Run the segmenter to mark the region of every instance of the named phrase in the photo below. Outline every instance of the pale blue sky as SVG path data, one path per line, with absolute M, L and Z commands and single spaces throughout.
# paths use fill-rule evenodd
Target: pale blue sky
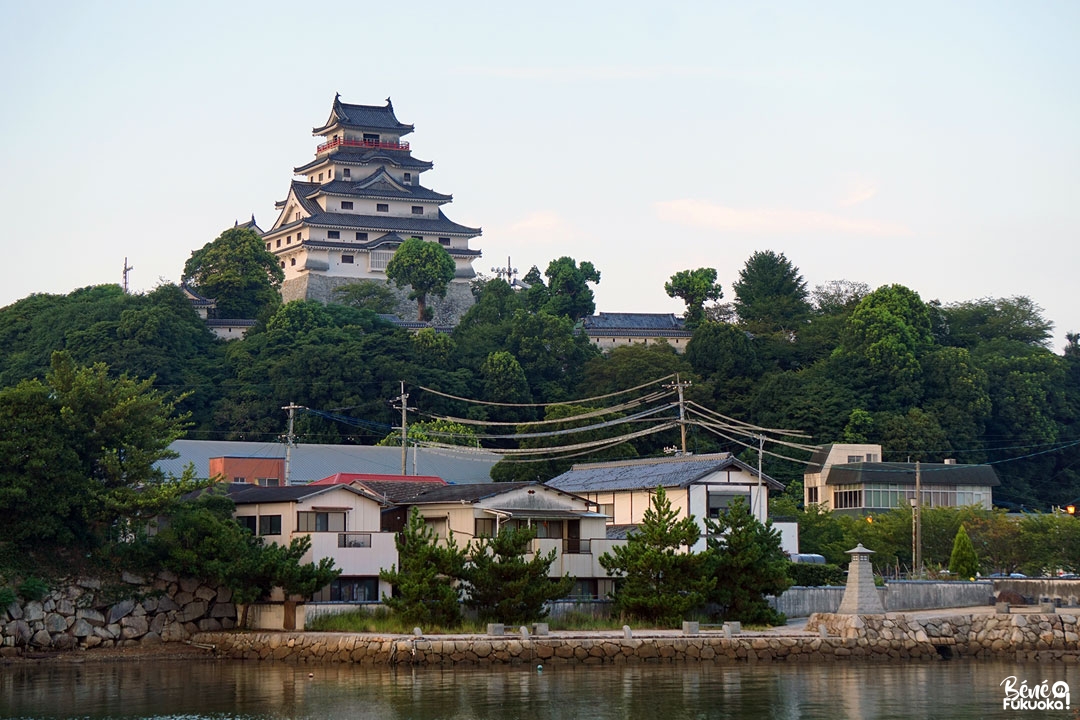
M 950 301 L 1024 294 L 1033 298 L 1055 324 L 1058 351 L 1066 331 L 1080 331 L 1080 308 L 1073 279 L 1080 250 L 1080 4 L 1074 2 L 736 3 L 549 2 L 544 4 L 441 2 L 325 6 L 288 2 L 0 2 L 0 207 L 10 222 L 0 276 L 0 306 L 35 292 L 65 293 L 85 285 L 119 281 L 125 255 L 134 268 L 129 280 L 136 291 L 177 279 L 190 253 L 251 212 L 267 228 L 297 166 L 312 158 L 317 141 L 309 131 L 326 120 L 335 91 L 348 103 L 378 104 L 391 95 L 399 120 L 417 125 L 410 139 L 415 156 L 435 163 L 424 184 L 456 197 L 445 213 L 460 224 L 484 227 L 478 271 L 511 261 L 522 272 L 562 255 L 593 261 L 603 276 L 596 292 L 599 311 L 682 312 L 681 303 L 664 295 L 663 283 L 681 268 L 716 267 L 728 300 L 739 269 L 753 250 L 782 251 L 799 267 L 811 288 L 835 279 L 909 285 L 926 300 Z

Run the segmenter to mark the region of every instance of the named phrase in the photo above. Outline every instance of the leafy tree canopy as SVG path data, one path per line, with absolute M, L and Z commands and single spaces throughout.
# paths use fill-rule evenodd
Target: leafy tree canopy
M 275 305 L 281 301 L 278 291 L 285 277 L 276 256 L 266 250 L 264 241 L 250 228 L 234 227 L 223 232 L 218 238 L 192 253 L 184 268 L 182 281 L 198 293 L 217 301 L 217 316 L 225 318 L 255 318 L 264 307 Z
M 422 321 L 429 320 L 432 314 L 427 305 L 428 296 L 444 297 L 449 286 L 455 275 L 456 264 L 449 252 L 438 243 L 425 241 L 417 237 L 410 237 L 398 247 L 385 270 L 387 279 L 399 287 L 411 287 L 409 298 L 417 301 L 418 319 Z
M 783 254 L 770 251 L 756 251 L 746 262 L 733 286 L 735 293 L 734 307 L 742 324 L 757 332 L 792 331 L 805 322 L 810 313 L 806 283 L 796 267 Z
M 715 268 L 699 268 L 694 270 L 685 270 L 677 272 L 664 286 L 665 291 L 669 297 L 682 299 L 686 304 L 685 318 L 687 329 L 693 329 L 705 319 L 705 311 L 704 306 L 707 301 L 717 301 L 724 297 L 720 284 L 716 282 L 717 272 Z

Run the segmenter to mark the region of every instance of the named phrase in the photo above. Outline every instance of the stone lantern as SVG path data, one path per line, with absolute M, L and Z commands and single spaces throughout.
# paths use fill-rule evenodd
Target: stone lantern
M 867 615 L 872 614 L 884 614 L 885 610 L 875 585 L 870 558 L 874 551 L 865 548 L 859 543 L 857 547 L 846 552 L 851 556 L 846 586 L 842 600 L 837 614 Z

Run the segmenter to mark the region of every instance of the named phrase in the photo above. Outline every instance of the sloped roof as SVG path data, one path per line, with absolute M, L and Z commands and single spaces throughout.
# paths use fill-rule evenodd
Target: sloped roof
M 291 448 L 290 477 L 292 483 L 307 483 L 330 476 L 346 468 L 351 472 L 393 475 L 401 471 L 401 448 L 368 446 L 315 444 L 302 444 Z M 490 469 L 501 457 L 493 453 L 464 447 L 452 449 L 422 447 L 411 449 L 407 456 L 406 473 L 413 473 L 417 467 L 450 483 L 474 484 L 491 482 Z M 264 442 L 177 440 L 168 447 L 180 456 L 159 461 L 155 466 L 167 474 L 179 477 L 188 463 L 193 463 L 197 476 L 208 476 L 210 457 L 284 458 L 285 446 L 279 442 Z
M 347 147 L 332 152 L 328 155 L 320 156 L 305 164 L 294 168 L 293 173 L 301 174 L 332 161 L 334 164 L 347 165 L 355 165 L 390 164 L 398 167 L 416 170 L 420 172 L 433 168 L 434 164 L 430 161 L 421 160 L 412 156 L 409 150 L 369 149 L 363 150 Z
M 434 504 L 451 502 L 475 503 L 488 498 L 493 497 L 521 488 L 538 484 L 533 482 L 507 482 L 497 483 L 489 482 L 482 484 L 446 486 L 429 490 L 416 497 L 411 504 Z
M 384 474 L 350 473 L 336 473 L 335 475 L 316 481 L 308 486 L 331 485 L 349 485 L 354 484 L 364 488 L 373 494 L 393 503 L 401 503 L 410 500 L 427 491 L 448 485 L 443 479 L 435 476 L 407 476 Z
M 354 494 L 374 499 L 369 492 L 349 485 L 295 486 L 266 487 L 246 483 L 229 483 L 226 489 L 226 494 L 238 505 L 262 503 L 289 502 L 297 502 L 321 495 L 338 488 L 343 489 Z
M 395 181 L 382 167 L 369 177 L 358 180 L 335 180 L 322 184 L 315 193 L 333 194 L 338 196 L 367 198 L 372 197 L 408 200 L 420 202 L 452 202 L 452 195 L 442 194 L 417 184 L 403 185 Z
M 915 485 L 916 463 L 864 463 L 836 464 L 831 466 L 825 479 L 825 485 L 874 484 L 890 484 Z M 993 467 L 988 465 L 930 463 L 920 463 L 921 484 L 925 485 L 964 485 L 997 487 L 1000 482 Z
M 757 470 L 727 453 L 704 455 L 690 455 L 671 458 L 652 458 L 603 463 L 581 464 L 573 466 L 570 470 L 545 482 L 550 487 L 574 493 L 609 491 L 646 490 L 658 487 L 687 487 L 714 473 L 734 468 L 756 477 Z M 771 489 L 782 490 L 785 486 L 763 473 L 762 480 Z
M 336 125 L 357 129 L 384 130 L 391 130 L 403 135 L 413 132 L 414 126 L 403 124 L 396 117 L 389 97 L 385 106 L 379 106 L 344 103 L 340 101 L 340 95 L 336 95 L 333 104 L 330 116 L 325 124 L 320 127 L 313 128 L 313 134 L 320 134 Z
M 671 313 L 612 313 L 600 312 L 599 314 L 583 318 L 582 323 L 585 330 L 609 330 L 685 331 L 685 325 L 684 320 Z
M 401 216 L 379 215 L 375 216 L 359 214 L 324 212 L 320 209 L 301 222 L 314 226 L 338 228 L 353 228 L 361 230 L 376 230 L 393 231 L 405 234 L 435 234 L 476 236 L 482 233 L 481 228 L 472 228 L 450 221 L 440 209 L 436 217 L 428 216 Z

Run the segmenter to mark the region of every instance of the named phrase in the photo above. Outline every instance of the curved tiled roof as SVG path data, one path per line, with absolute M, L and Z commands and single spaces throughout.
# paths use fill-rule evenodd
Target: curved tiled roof
M 380 246 L 386 244 L 388 236 L 393 236 L 393 242 L 400 243 L 404 240 L 394 233 L 389 233 L 373 241 L 365 242 L 342 242 L 344 241 L 310 239 L 302 241 L 300 245 L 291 247 L 305 247 L 331 249 L 350 250 L 361 252 L 366 252 L 376 249 Z M 453 257 L 479 257 L 482 251 L 465 248 L 459 248 L 445 247 L 444 249 Z
M 313 128 L 313 134 L 319 134 L 336 125 L 357 129 L 382 130 L 392 130 L 404 135 L 413 131 L 414 126 L 401 123 L 395 116 L 392 104 L 388 98 L 385 106 L 378 106 L 342 103 L 339 95 L 334 98 L 331 114 L 326 124 L 320 127 Z
M 373 197 L 395 199 L 406 199 L 433 202 L 449 202 L 453 199 L 451 195 L 442 194 L 418 185 L 402 185 L 394 180 L 381 168 L 367 178 L 357 181 L 334 180 L 322 185 L 313 194 L 325 193 L 349 197 Z
M 449 220 L 440 210 L 437 217 L 423 216 L 393 216 L 383 215 L 375 216 L 346 213 L 323 212 L 320 210 L 304 220 L 307 225 L 323 227 L 396 232 L 408 235 L 414 234 L 427 235 L 439 234 L 476 236 L 481 234 L 481 229 L 464 226 Z
M 432 169 L 434 163 L 413 158 L 408 150 L 397 150 L 375 149 L 364 150 L 346 149 L 330 153 L 329 155 L 317 157 L 308 163 L 294 168 L 293 173 L 302 174 L 331 160 L 337 164 L 356 165 L 389 164 L 398 167 L 422 171 Z
M 656 313 L 610 313 L 600 312 L 599 314 L 587 317 L 582 320 L 583 326 L 586 330 L 629 331 L 669 332 L 674 331 L 685 331 L 684 320 L 671 313 L 660 314 Z

